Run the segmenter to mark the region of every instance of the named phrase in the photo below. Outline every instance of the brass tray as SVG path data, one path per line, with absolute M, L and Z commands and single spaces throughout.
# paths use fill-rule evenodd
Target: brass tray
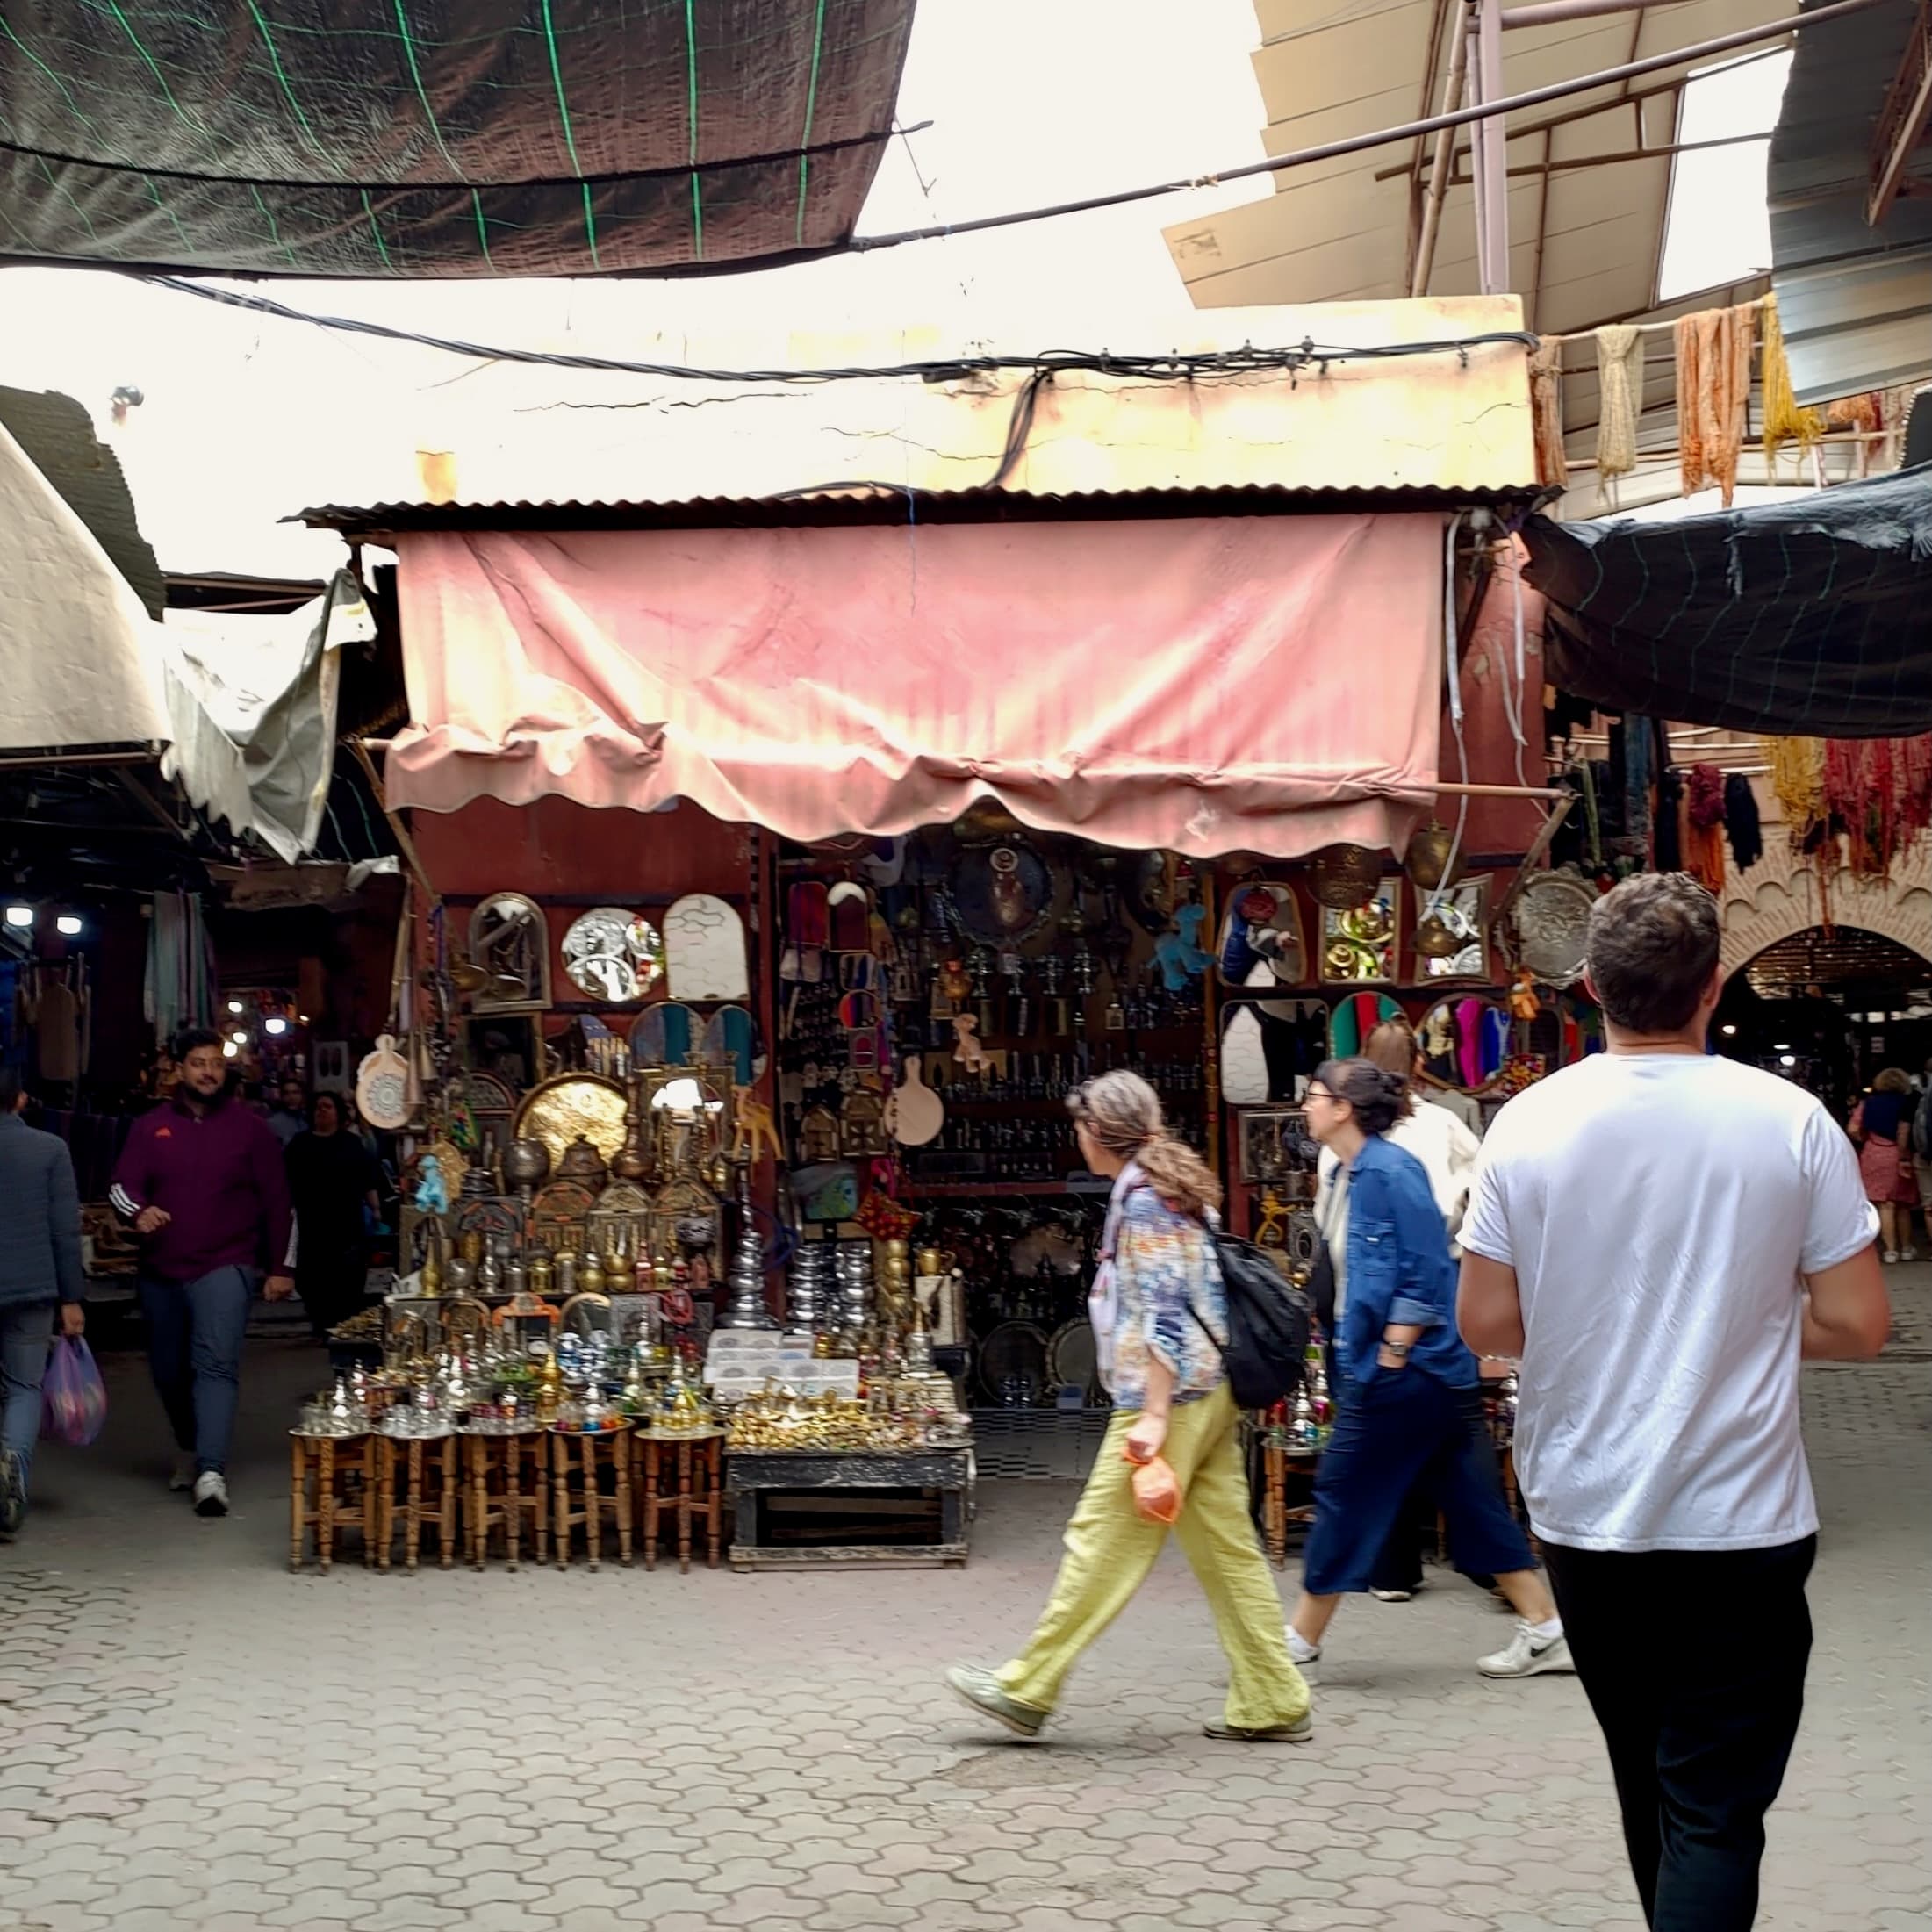
M 590 1140 L 607 1164 L 625 1143 L 627 1096 L 624 1088 L 615 1081 L 588 1073 L 570 1073 L 548 1079 L 528 1091 L 518 1107 L 514 1125 L 516 1137 L 537 1139 L 548 1148 L 554 1169 L 571 1141 L 580 1136 Z

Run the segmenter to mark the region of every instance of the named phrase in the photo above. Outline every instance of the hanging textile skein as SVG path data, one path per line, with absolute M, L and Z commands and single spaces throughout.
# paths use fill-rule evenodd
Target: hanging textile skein
M 1800 847 L 1824 811 L 1824 740 L 1814 736 L 1763 738 L 1762 742 L 1776 794 L 1792 844 Z
M 1714 765 L 1701 761 L 1690 768 L 1686 781 L 1688 829 L 1683 854 L 1686 870 L 1715 895 L 1722 895 L 1726 873 L 1724 850 L 1725 776 Z
M 1749 778 L 1740 772 L 1733 772 L 1726 779 L 1723 797 L 1724 822 L 1734 862 L 1740 872 L 1749 871 L 1762 858 L 1764 847 L 1756 797 Z
M 1595 331 L 1598 366 L 1599 420 L 1596 458 L 1601 499 L 1614 501 L 1614 492 L 1608 488 L 1617 478 L 1632 472 L 1636 465 L 1636 435 L 1642 389 L 1642 334 L 1634 326 L 1608 325 Z
M 1842 823 L 1847 836 L 1847 860 L 1855 875 L 1868 879 L 1888 880 L 1894 864 L 1921 841 L 1932 823 L 1932 734 L 1907 738 L 1825 741 L 1823 797 L 1827 812 Z
M 1566 487 L 1568 473 L 1561 401 L 1562 345 L 1559 338 L 1544 338 L 1530 356 L 1529 367 L 1533 427 L 1538 482 L 1547 486 Z
M 1755 333 L 1755 306 L 1749 305 L 1705 312 L 1681 318 L 1675 327 L 1681 488 L 1686 497 L 1713 485 L 1720 490 L 1725 507 L 1732 505 L 1751 386 L 1751 355 Z
M 1785 442 L 1795 442 L 1801 454 L 1815 448 L 1825 432 L 1825 421 L 1819 411 L 1797 406 L 1774 292 L 1764 297 L 1761 361 L 1763 424 L 1762 440 L 1767 461 L 1773 463 Z

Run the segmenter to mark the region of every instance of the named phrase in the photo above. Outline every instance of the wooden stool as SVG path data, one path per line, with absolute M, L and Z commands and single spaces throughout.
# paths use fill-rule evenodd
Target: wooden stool
M 405 1568 L 412 1573 L 418 1568 L 421 1531 L 426 1522 L 438 1533 L 441 1568 L 453 1566 L 457 1522 L 457 1502 L 460 1487 L 459 1439 L 453 1433 L 439 1437 L 373 1437 L 378 1475 L 377 1567 L 385 1571 L 391 1568 L 398 1508 L 397 1497 L 399 1464 L 405 1468 L 403 1515 Z
M 527 1517 L 534 1561 L 542 1565 L 549 1557 L 549 1432 L 534 1424 L 514 1433 L 478 1433 L 464 1434 L 470 1486 L 466 1529 L 471 1566 L 484 1568 L 491 1533 L 502 1530 L 509 1569 L 517 1569 Z
M 593 1572 L 600 1567 L 602 1536 L 607 1519 L 617 1527 L 621 1562 L 627 1566 L 632 1562 L 632 1533 L 630 1427 L 591 1432 L 552 1430 L 549 1451 L 556 1489 L 550 1532 L 557 1568 L 565 1569 L 569 1564 L 572 1530 L 580 1526 L 585 1530 L 589 1567 Z M 579 1506 L 572 1508 L 570 1480 L 574 1445 L 580 1479 Z M 600 1462 L 613 1469 L 614 1494 L 603 1497 L 598 1477 Z
M 678 1548 L 681 1571 L 689 1572 L 693 1516 L 701 1519 L 706 1527 L 708 1568 L 717 1568 L 722 1539 L 723 1428 L 714 1427 L 681 1433 L 637 1435 L 636 1453 L 642 1466 L 641 1522 L 646 1569 L 655 1569 L 662 1515 L 666 1508 L 675 1511 L 678 1526 Z
M 1289 1504 L 1289 1479 L 1291 1473 L 1312 1480 L 1318 1458 L 1304 1451 L 1297 1452 L 1282 1444 L 1265 1440 L 1262 1452 L 1265 1480 L 1263 1497 L 1262 1524 L 1264 1544 L 1270 1563 L 1278 1569 L 1285 1568 L 1288 1553 L 1288 1534 L 1290 1525 L 1311 1523 L 1314 1513 L 1313 1504 Z
M 319 1569 L 326 1576 L 331 1568 L 338 1533 L 353 1527 L 361 1531 L 364 1567 L 375 1561 L 377 1516 L 377 1484 L 370 1436 L 311 1436 L 291 1430 L 291 1570 L 298 1572 L 304 1564 L 308 1528 L 313 1526 Z M 356 1478 L 360 1493 L 351 1496 L 344 1483 L 350 1477 Z

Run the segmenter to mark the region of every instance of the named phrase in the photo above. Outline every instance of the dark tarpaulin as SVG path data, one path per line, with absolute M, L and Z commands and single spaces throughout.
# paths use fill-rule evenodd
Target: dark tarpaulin
M 1779 736 L 1894 736 L 1932 731 L 1932 464 L 1749 508 L 1651 523 L 1617 519 L 1563 524 L 1533 516 L 1524 532 L 1531 556 L 1526 576 L 1548 600 L 1544 675 L 1561 691 L 1610 710 Z
M 0 261 L 74 262 L 252 275 L 399 278 L 700 272 L 838 249 L 850 239 L 890 131 L 915 0 L 0 0 Z

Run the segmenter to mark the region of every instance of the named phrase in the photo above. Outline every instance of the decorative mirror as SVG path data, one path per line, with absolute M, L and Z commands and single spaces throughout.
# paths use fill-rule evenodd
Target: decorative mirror
M 1418 1041 L 1428 1074 L 1445 1085 L 1469 1093 L 1486 1088 L 1496 1079 L 1511 1051 L 1511 1018 L 1505 1007 L 1492 1000 L 1470 995 L 1440 999 L 1426 1011 L 1418 1031 Z
M 1487 984 L 1490 979 L 1488 937 L 1490 880 L 1482 875 L 1433 892 L 1413 887 L 1413 918 L 1409 944 L 1412 962 L 1411 984 L 1426 984 L 1436 980 L 1469 980 Z
M 1573 873 L 1558 870 L 1532 877 L 1517 898 L 1513 909 L 1519 961 L 1538 979 L 1562 988 L 1575 981 L 1584 972 L 1590 913 L 1598 895 L 1594 887 Z
M 699 1049 L 702 1030 L 700 1017 L 679 1002 L 667 1000 L 648 1006 L 636 1017 L 629 1036 L 631 1059 L 634 1068 L 681 1066 Z
M 1299 1101 L 1309 1078 L 1331 1052 L 1329 1006 L 1322 1000 L 1306 997 L 1230 1001 L 1225 1008 L 1221 1044 L 1222 1097 L 1232 1107 Z
M 1271 1107 L 1244 1111 L 1239 1122 L 1239 1175 L 1245 1182 L 1268 1185 L 1286 1201 L 1313 1200 L 1318 1149 L 1307 1132 L 1305 1116 L 1300 1109 Z
M 520 893 L 502 892 L 484 898 L 470 913 L 467 941 L 469 959 L 451 972 L 457 989 L 470 995 L 472 1010 L 478 1014 L 528 1012 L 545 1009 L 550 1003 L 549 933 L 544 914 L 533 900 Z
M 1346 909 L 1325 905 L 1322 911 L 1320 978 L 1329 983 L 1395 981 L 1397 975 L 1400 879 L 1383 880 L 1371 898 Z
M 743 1000 L 749 996 L 750 988 L 743 923 L 738 912 L 724 900 L 711 894 L 692 894 L 677 900 L 664 916 L 664 944 L 668 995 L 681 1001 Z
M 1386 1021 L 1404 1018 L 1403 1009 L 1396 1000 L 1387 995 L 1367 992 L 1351 995 L 1336 1002 L 1330 1015 L 1329 1031 L 1332 1054 L 1339 1059 L 1361 1055 L 1375 1028 Z
M 614 1005 L 636 1002 L 652 990 L 664 973 L 664 946 L 657 928 L 645 917 L 617 908 L 601 907 L 580 914 L 567 930 L 561 947 L 567 978 L 578 990 L 590 999 Z
M 1042 934 L 1059 916 L 1065 883 L 1031 842 L 1016 837 L 959 852 L 947 875 L 950 903 L 958 925 L 968 937 L 989 947 L 1014 951 Z
M 1232 988 L 1273 984 L 1298 985 L 1310 981 L 1300 909 L 1292 888 L 1285 885 L 1248 880 L 1230 888 L 1217 951 L 1217 969 L 1223 984 Z

